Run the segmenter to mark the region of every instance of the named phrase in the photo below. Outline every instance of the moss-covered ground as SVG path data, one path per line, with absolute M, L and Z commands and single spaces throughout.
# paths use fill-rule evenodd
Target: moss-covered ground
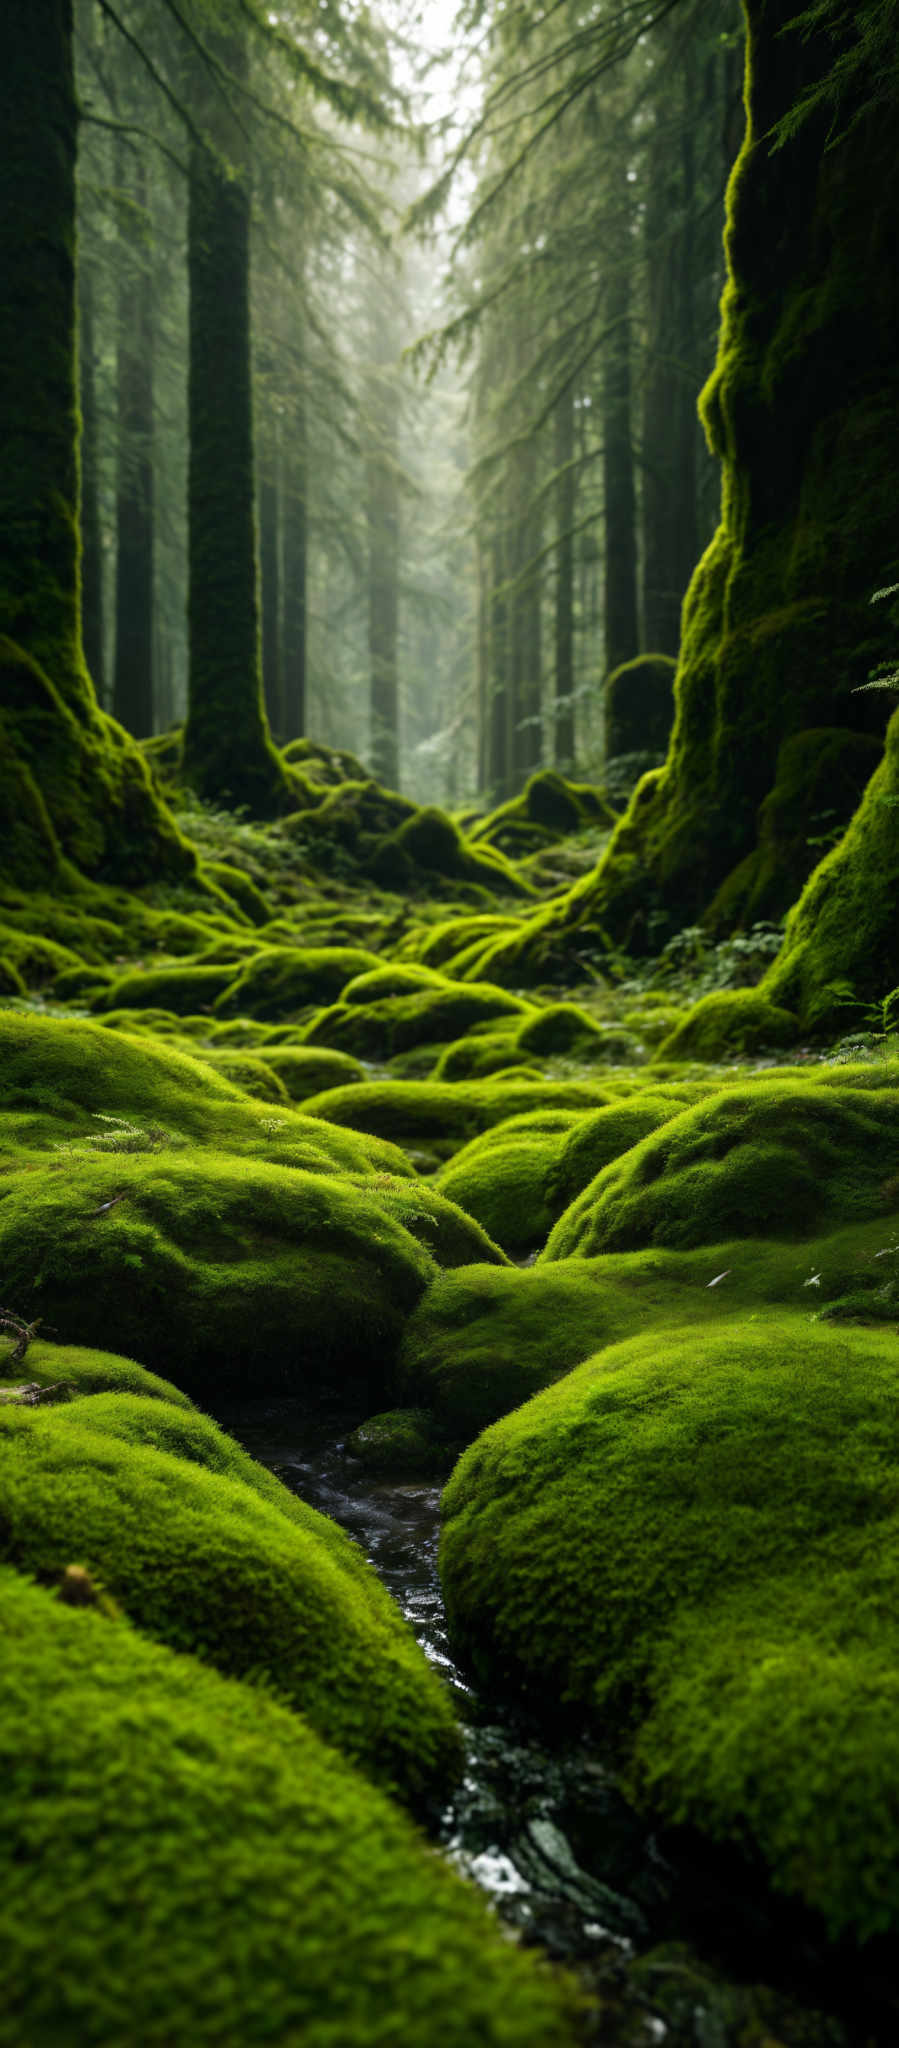
M 898 1924 L 890 1559 L 899 1468 L 893 1391 L 899 1300 L 899 1084 L 886 1010 L 830 991 L 815 1038 L 802 990 L 820 986 L 810 902 L 787 930 L 759 922 L 725 943 L 691 927 L 647 965 L 573 945 L 535 974 L 535 930 L 593 863 L 613 819 L 598 793 L 547 774 L 501 811 L 463 825 L 378 789 L 349 758 L 309 748 L 288 761 L 297 808 L 265 826 L 191 802 L 175 814 L 198 867 L 135 893 L 65 866 L 33 888 L 0 886 L 0 1554 L 12 1758 L 0 1895 L 16 1916 L 5 1968 L 26 2020 L 0 2044 L 117 2041 L 128 1960 L 112 1897 L 135 1887 L 147 1904 L 132 1956 L 142 2038 L 420 2044 L 422 2011 L 440 2009 L 440 2038 L 531 2047 L 579 2038 L 566 1991 L 499 1942 L 476 1903 L 425 1854 L 384 1794 L 433 1814 L 461 1756 L 450 1700 L 354 1544 L 258 1466 L 195 1407 L 285 1392 L 302 1405 L 339 1404 L 354 1469 L 412 1484 L 450 1471 L 443 1567 L 456 1646 L 486 1686 L 565 1733 L 576 1721 L 647 1809 L 736 1847 L 830 1927 L 867 1939 Z M 232 1971 L 220 1970 L 221 1915 L 237 1888 L 252 1899 Z M 41 1839 L 58 1875 L 42 1892 L 21 1842 Z M 359 1955 L 341 1932 L 352 1857 Z M 84 1982 L 68 1968 L 69 1945 L 98 1959 Z M 103 1869 L 84 1879 L 102 1833 Z M 36 1967 L 50 1941 L 60 1967 Z

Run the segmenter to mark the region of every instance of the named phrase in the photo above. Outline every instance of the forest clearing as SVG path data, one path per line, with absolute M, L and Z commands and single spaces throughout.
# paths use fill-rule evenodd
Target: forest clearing
M 897 0 L 430 0 L 273 0 L 8 0 L 0 31 L 0 1719 L 1 2048 L 892 2048 L 899 2035 L 899 827 L 899 185 Z

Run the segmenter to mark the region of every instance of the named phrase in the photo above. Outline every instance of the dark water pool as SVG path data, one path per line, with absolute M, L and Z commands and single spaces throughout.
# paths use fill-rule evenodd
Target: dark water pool
M 889 1955 L 836 1954 L 821 1943 L 817 1926 L 773 1899 L 741 1861 L 714 1854 L 686 1835 L 658 1835 L 629 1806 L 594 1750 L 574 1744 L 560 1754 L 544 1745 L 538 1733 L 475 1692 L 452 1660 L 437 1571 L 439 1486 L 375 1480 L 344 1452 L 341 1416 L 324 1412 L 312 1420 L 296 1401 L 274 1400 L 229 1407 L 218 1419 L 257 1458 L 306 1501 L 341 1524 L 363 1549 L 412 1626 L 425 1653 L 455 1694 L 466 1731 L 466 1773 L 440 1830 L 445 1854 L 486 1892 L 498 1913 L 523 1939 L 575 1968 L 598 1994 L 601 2005 L 590 2039 L 607 2048 L 798 2048 L 899 2048 L 899 1970 Z

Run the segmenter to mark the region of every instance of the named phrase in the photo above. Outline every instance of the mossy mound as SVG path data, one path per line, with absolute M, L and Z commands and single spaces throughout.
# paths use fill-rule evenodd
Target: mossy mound
M 581 1058 L 598 1057 L 603 1041 L 603 1034 L 599 1022 L 581 1007 L 573 1003 L 548 1004 L 526 1019 L 517 1035 L 517 1047 L 528 1057 L 547 1057 L 570 1055 Z
M 641 752 L 666 753 L 674 717 L 674 680 L 677 663 L 667 655 L 650 653 L 641 655 L 619 666 L 607 676 L 604 691 L 605 750 L 608 760 Z
M 263 893 L 243 870 L 225 862 L 206 861 L 204 865 L 204 872 L 229 901 L 231 907 L 256 927 L 265 926 L 270 916 L 270 907 Z
M 366 772 L 359 758 L 349 751 L 326 746 L 304 737 L 290 741 L 282 750 L 282 758 L 289 766 L 300 768 L 307 781 L 322 788 L 334 788 L 347 781 L 364 781 Z
M 457 1453 L 434 1428 L 434 1418 L 427 1410 L 416 1408 L 403 1408 L 383 1412 L 369 1418 L 352 1431 L 346 1440 L 346 1449 L 369 1473 L 399 1479 L 407 1477 L 446 1476 Z
M 285 1103 L 273 1119 L 267 1104 L 255 1102 L 214 1068 L 177 1047 L 154 1042 L 155 1032 L 141 1037 L 103 1025 L 0 1010 L 0 1150 L 17 1155 L 23 1148 L 72 1147 L 78 1152 L 154 1152 L 172 1143 L 209 1145 L 218 1150 L 324 1171 L 412 1173 L 398 1148 L 331 1131 Z M 62 1152 L 53 1165 L 61 1172 L 66 1162 Z M 183 1028 L 182 1020 L 171 1019 L 171 1029 Z
M 510 1118 L 471 1141 L 440 1172 L 437 1184 L 447 1197 L 474 1216 L 505 1251 L 516 1257 L 542 1247 L 554 1225 L 579 1194 L 593 1182 L 602 1169 L 683 1110 L 685 1103 L 703 1097 L 707 1091 L 701 1084 L 694 1090 L 637 1094 L 593 1111 L 548 1109 Z
M 572 783 L 551 769 L 532 775 L 521 793 L 500 805 L 486 816 L 470 825 L 468 837 L 473 846 L 489 845 L 516 859 L 526 857 L 565 836 L 579 833 L 589 828 L 611 828 L 616 818 L 600 792 L 590 785 Z
M 760 1854 L 774 1883 L 823 1913 L 832 1931 L 866 1936 L 894 1928 L 899 1918 L 899 1853 L 891 1817 L 899 1766 L 894 1586 L 899 1578 L 894 1342 L 886 1331 L 837 1331 L 782 1314 L 764 1324 L 738 1319 L 714 1334 L 680 1329 L 638 1338 L 606 1351 L 490 1429 L 463 1457 L 444 1495 L 443 1575 L 453 1636 L 475 1669 L 546 1715 L 575 1716 L 618 1742 L 632 1785 L 661 1812 Z
M 293 1102 L 303 1102 L 312 1095 L 337 1086 L 346 1086 L 366 1078 L 364 1067 L 348 1054 L 331 1048 L 268 1043 L 262 1055 L 265 1064 L 279 1080 Z
M 310 1045 L 324 1044 L 372 1061 L 383 1060 L 419 1045 L 441 1045 L 481 1024 L 505 1017 L 527 1018 L 531 1007 L 510 993 L 486 984 L 459 984 L 429 970 L 404 968 L 362 977 L 339 1002 L 324 1009 L 304 1028 L 303 1042 Z M 393 987 L 398 977 L 407 984 L 408 993 L 378 995 L 377 989 Z
M 759 988 L 714 991 L 701 998 L 661 1041 L 654 1058 L 661 1063 L 695 1060 L 716 1061 L 741 1053 L 771 1052 L 795 1044 L 799 1035 L 799 1023 L 795 1015 L 774 1002 Z
M 28 1321 L 39 1314 L 80 1344 L 113 1345 L 193 1392 L 298 1390 L 308 1385 L 363 1386 L 370 1407 L 388 1380 L 404 1319 L 435 1269 L 429 1256 L 364 1184 L 205 1152 L 199 1159 L 169 1152 L 144 1157 L 66 1158 L 63 1172 L 11 1174 L 0 1209 L 0 1242 L 7 1292 Z
M 475 1217 L 436 1187 L 432 1182 L 382 1173 L 359 1180 L 362 1191 L 379 1205 L 430 1253 L 437 1266 L 452 1268 L 483 1262 L 502 1265 L 507 1263 L 504 1251 Z
M 262 1679 L 342 1753 L 410 1804 L 421 1806 L 446 1792 L 459 1765 L 460 1749 L 450 1702 L 372 1568 L 360 1569 L 351 1541 L 308 1508 L 296 1515 L 290 1495 L 268 1474 L 262 1487 L 253 1482 L 252 1461 L 207 1421 L 134 1395 L 90 1395 L 61 1409 L 0 1409 L 0 1559 L 46 1583 L 55 1583 L 75 1559 L 138 1628 L 173 1648 L 190 1651 L 228 1676 Z
M 215 1002 L 216 1013 L 223 1017 L 239 1015 L 265 1020 L 280 1020 L 296 1015 L 314 1005 L 329 1003 L 338 997 L 348 981 L 381 965 L 375 955 L 360 948 L 336 946 L 332 947 L 261 948 L 231 980 Z
M 477 1137 L 455 1154 L 438 1176 L 437 1184 L 443 1194 L 476 1219 L 511 1256 L 527 1254 L 544 1243 L 559 1210 L 550 1205 L 547 1189 L 567 1137 L 584 1119 L 584 1111 L 549 1109 L 513 1116 Z M 600 1111 L 600 1116 L 616 1112 Z
M 404 1148 L 427 1145 L 434 1157 L 448 1157 L 460 1144 L 512 1116 L 540 1109 L 585 1109 L 603 1106 L 615 1092 L 589 1083 L 545 1082 L 521 1079 L 515 1071 L 508 1077 L 478 1082 L 397 1081 L 370 1082 L 350 1088 L 332 1089 L 308 1100 L 304 1108 L 309 1116 L 392 1140 Z
M 449 917 L 422 932 L 418 930 L 402 943 L 402 957 L 413 957 L 425 965 L 437 968 L 445 966 L 475 942 L 507 935 L 519 929 L 521 918 L 495 913 L 471 914 L 465 916 Z
M 0 1384 L 33 1383 L 42 1388 L 64 1385 L 70 1389 L 73 1396 L 109 1392 L 141 1395 L 164 1401 L 184 1410 L 193 1409 L 189 1397 L 170 1382 L 149 1371 L 132 1359 L 104 1351 L 56 1342 L 32 1340 L 21 1363 L 13 1364 L 11 1356 L 12 1340 L 5 1330 L 0 1335 Z
M 195 1056 L 211 1068 L 236 1084 L 246 1094 L 261 1101 L 287 1106 L 291 1099 L 285 1086 L 268 1061 L 250 1052 L 243 1052 L 237 1049 L 204 1048 L 197 1048 Z
M 234 962 L 223 965 L 199 965 L 191 964 L 152 969 L 126 974 L 106 985 L 92 1006 L 96 1013 L 126 1009 L 156 1008 L 178 1015 L 197 1014 L 212 1007 L 215 1000 L 233 982 L 236 970 Z
M 737 1317 L 763 1322 L 786 1312 L 820 1320 L 895 1323 L 899 1317 L 899 1245 L 890 1220 L 850 1225 L 802 1243 L 740 1238 L 684 1251 L 657 1249 L 501 1269 L 474 1266 L 436 1275 L 405 1325 L 396 1379 L 403 1398 L 426 1408 L 445 1437 L 469 1442 L 483 1427 L 571 1370 L 602 1347 L 651 1329 L 664 1341 L 667 1328 L 691 1322 L 699 1341 Z
M 501 851 L 493 845 L 473 845 L 465 840 L 450 816 L 435 807 L 424 807 L 402 821 L 396 830 L 380 841 L 367 862 L 368 873 L 380 886 L 409 893 L 433 884 L 435 876 L 458 887 L 473 886 L 482 891 L 526 895 L 532 892 Z
M 441 1051 L 432 1069 L 432 1078 L 443 1083 L 485 1079 L 515 1067 L 524 1068 L 529 1066 L 528 1055 L 519 1049 L 516 1042 L 516 1023 L 512 1020 L 505 1025 L 494 1025 L 487 1029 L 476 1030 L 455 1040 Z
M 858 1219 L 891 1215 L 899 1203 L 895 1163 L 899 1132 L 899 1092 L 889 1087 L 870 1092 L 798 1082 L 758 1080 L 745 1087 L 726 1088 L 674 1118 L 602 1171 L 564 1213 L 547 1243 L 544 1258 L 590 1257 L 602 1252 L 658 1245 L 687 1248 L 731 1236 L 804 1238 Z
M 293 2048 L 381 2048 L 387 2025 L 392 2048 L 421 2048 L 438 2018 L 446 2048 L 564 2048 L 575 2038 L 574 1999 L 563 1983 L 507 1941 L 474 1893 L 434 1858 L 405 1816 L 283 1707 L 91 1611 L 75 1612 L 10 1572 L 0 1575 L 0 1691 L 5 1795 L 2 1879 L 4 1910 L 4 2048 L 78 2041 L 80 2048 L 108 2048 L 111 2040 Z M 123 1912 L 123 1902 L 138 1897 L 142 1910 Z

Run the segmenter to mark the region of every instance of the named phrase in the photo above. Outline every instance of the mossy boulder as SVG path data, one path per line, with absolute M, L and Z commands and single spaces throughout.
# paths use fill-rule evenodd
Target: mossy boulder
M 244 1093 L 258 1100 L 279 1105 L 288 1105 L 291 1099 L 283 1082 L 267 1061 L 251 1052 L 244 1052 L 237 1049 L 204 1048 L 198 1048 L 194 1056 L 239 1086 Z
M 464 1456 L 445 1491 L 441 1564 L 453 1639 L 480 1676 L 562 1724 L 571 1718 L 616 1743 L 631 1788 L 656 1810 L 760 1856 L 774 1884 L 822 1913 L 831 1931 L 866 1938 L 899 1922 L 899 1856 L 891 1815 L 899 1762 L 893 1585 L 899 1575 L 894 1342 L 888 1332 L 810 1326 L 807 1317 L 782 1315 L 763 1323 L 736 1319 L 714 1334 L 683 1328 L 636 1338 L 604 1352 L 489 1429 Z
M 126 974 L 105 985 L 91 1007 L 98 1013 L 123 1009 L 157 1008 L 178 1015 L 198 1014 L 205 1009 L 211 1010 L 216 998 L 233 983 L 236 970 L 233 961 L 223 965 L 205 965 L 187 964 L 149 969 Z
M 639 752 L 666 753 L 674 717 L 674 680 L 677 664 L 669 655 L 648 653 L 640 655 L 614 669 L 607 677 L 604 689 L 605 751 L 609 760 Z
M 267 1043 L 262 1056 L 266 1065 L 278 1079 L 292 1101 L 302 1103 L 312 1095 L 337 1086 L 346 1086 L 366 1078 L 365 1068 L 350 1055 L 332 1048 L 301 1045 Z
M 341 1001 L 322 1010 L 303 1030 L 303 1043 L 311 1045 L 325 1044 L 371 1061 L 382 1060 L 418 1045 L 441 1045 L 481 1024 L 504 1018 L 524 1019 L 530 1015 L 530 1006 L 520 998 L 488 984 L 459 984 L 428 969 L 381 970 L 352 983 Z M 388 993 L 398 983 L 406 988 L 404 993 Z
M 470 826 L 468 838 L 474 846 L 489 844 L 516 859 L 530 854 L 566 835 L 578 834 L 588 828 L 611 828 L 616 818 L 600 792 L 590 785 L 573 783 L 553 770 L 543 770 L 531 776 L 522 791 Z
M 460 886 L 473 885 L 484 891 L 523 895 L 531 892 L 508 860 L 496 848 L 474 846 L 467 842 L 452 819 L 437 807 L 424 807 L 403 820 L 397 829 L 379 842 L 368 860 L 368 873 L 383 887 L 408 891 L 433 883 L 435 876 Z
M 573 1003 L 554 1003 L 540 1008 L 524 1022 L 516 1037 L 517 1048 L 530 1058 L 537 1057 L 570 1056 L 584 1058 L 598 1055 L 603 1042 L 601 1025 L 583 1008 Z
M 473 1081 L 491 1077 L 515 1067 L 524 1069 L 529 1067 L 528 1055 L 518 1047 L 516 1040 L 517 1019 L 510 1019 L 504 1024 L 493 1024 L 487 1029 L 477 1029 L 454 1040 L 440 1051 L 431 1071 L 433 1079 L 443 1082 Z
M 235 909 L 257 927 L 264 926 L 270 917 L 270 908 L 263 893 L 243 870 L 229 863 L 208 861 L 204 863 L 204 872 Z
M 421 2048 L 438 2018 L 445 2048 L 565 2048 L 576 2038 L 575 2001 L 566 1985 L 506 1940 L 473 1891 L 434 1858 L 406 1817 L 283 1706 L 92 1611 L 76 1612 L 8 1570 L 0 1573 L 0 1720 L 5 1794 L 3 1839 L 4 1977 L 8 2044 L 78 2041 L 80 2048 L 109 2048 L 110 2040 L 189 2041 L 199 2048 L 300 2043 L 306 2048 L 381 2048 L 389 2024 L 391 2048 Z M 123 1901 L 137 1897 L 142 1911 L 123 1913 Z
M 103 1392 L 135 1394 L 164 1401 L 181 1409 L 193 1409 L 189 1397 L 169 1381 L 149 1371 L 132 1359 L 105 1351 L 33 1338 L 20 1362 L 13 1361 L 13 1339 L 8 1331 L 0 1330 L 0 1386 L 31 1383 L 43 1389 L 62 1385 L 70 1390 L 72 1397 Z
M 0 1246 L 7 1292 L 27 1321 L 42 1316 L 75 1342 L 120 1349 L 192 1392 L 294 1390 L 323 1385 L 353 1390 L 372 1407 L 388 1381 L 404 1320 L 435 1269 L 430 1257 L 365 1184 L 205 1151 L 200 1158 L 183 1153 L 65 1159 L 57 1172 L 19 1172 L 8 1177 L 0 1210 Z
M 801 1239 L 851 1221 L 891 1215 L 899 1205 L 899 1182 L 894 1168 L 899 1137 L 899 1091 L 886 1087 L 871 1092 L 799 1082 L 757 1080 L 744 1087 L 725 1088 L 673 1118 L 600 1173 L 562 1215 L 542 1255 L 550 1260 L 653 1245 L 687 1248 L 737 1235 Z
M 289 766 L 301 768 L 305 779 L 324 788 L 334 788 L 347 781 L 364 781 L 365 769 L 357 757 L 349 751 L 327 746 L 303 737 L 290 741 L 282 750 L 282 758 Z
M 796 1015 L 775 1002 L 760 988 L 711 991 L 692 1006 L 662 1039 L 655 1054 L 655 1061 L 661 1064 L 690 1060 L 715 1061 L 742 1054 L 768 1053 L 794 1045 L 799 1037 L 800 1026 Z
M 460 1749 L 451 1706 L 391 1599 L 347 1537 L 264 1473 L 210 1422 L 137 1395 L 92 1395 L 55 1409 L 0 1409 L 0 1560 L 48 1584 L 57 1580 L 75 1559 L 137 1627 L 172 1648 L 190 1651 L 229 1676 L 262 1679 L 349 1759 L 408 1802 L 421 1807 L 445 1794 L 459 1766 Z
M 306 1101 L 306 1115 L 362 1132 L 391 1139 L 406 1149 L 427 1146 L 433 1159 L 446 1158 L 464 1142 L 510 1117 L 537 1109 L 587 1109 L 601 1106 L 612 1098 L 614 1090 L 583 1082 L 547 1082 L 522 1079 L 515 1070 L 508 1076 L 473 1082 L 402 1081 L 370 1082 L 350 1088 L 331 1089 Z
M 426 1410 L 417 1408 L 403 1408 L 383 1412 L 368 1418 L 347 1436 L 345 1448 L 371 1475 L 396 1479 L 445 1476 L 454 1461 L 456 1451 L 435 1428 L 433 1415 Z
M 567 1136 L 584 1120 L 584 1111 L 548 1109 L 511 1117 L 470 1141 L 441 1169 L 436 1183 L 442 1193 L 473 1216 L 511 1256 L 523 1255 L 544 1244 L 558 1212 L 549 1202 L 547 1189 Z
M 444 918 L 421 934 L 419 930 L 403 943 L 403 955 L 435 968 L 445 966 L 475 942 L 515 932 L 520 926 L 520 917 L 490 912 Z
M 215 1002 L 216 1013 L 222 1017 L 240 1015 L 263 1020 L 281 1020 L 296 1015 L 314 1005 L 329 1003 L 338 997 L 348 981 L 380 965 L 377 956 L 358 947 L 324 947 L 260 948 L 237 974 L 233 974 Z

